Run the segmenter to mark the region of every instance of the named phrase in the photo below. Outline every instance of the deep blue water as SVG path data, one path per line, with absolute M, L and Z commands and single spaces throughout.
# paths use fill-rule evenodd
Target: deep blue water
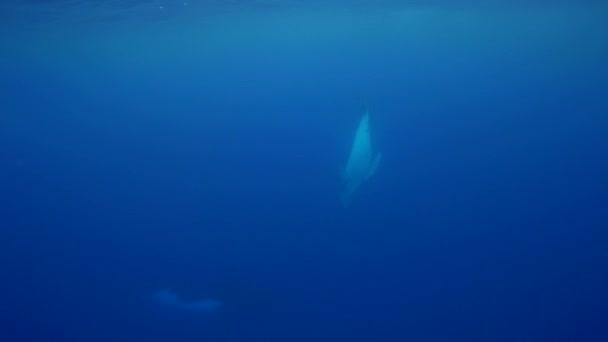
M 608 96 L 608 7 L 598 2 L 538 1 L 527 3 L 456 1 L 310 2 L 136 1 L 5 1 L 0 10 L 0 341 L 608 341 Z M 341 174 L 365 103 L 369 104 L 372 145 L 384 156 L 375 175 L 362 185 L 349 208 L 340 205 Z M 184 301 L 211 299 L 224 303 L 215 314 L 189 312 L 154 301 L 155 292 L 170 288 Z

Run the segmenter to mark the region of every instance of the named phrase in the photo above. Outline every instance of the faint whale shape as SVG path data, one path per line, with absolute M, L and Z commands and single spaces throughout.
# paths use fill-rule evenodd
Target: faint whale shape
M 213 313 L 219 310 L 223 305 L 223 303 L 218 301 L 209 299 L 205 300 L 190 302 L 185 302 L 178 298 L 176 294 L 169 289 L 165 289 L 157 291 L 153 296 L 153 299 L 158 303 L 164 305 L 176 308 L 180 310 L 185 311 L 201 313 Z
M 350 204 L 357 189 L 368 179 L 375 173 L 381 159 L 381 154 L 377 153 L 372 159 L 372 149 L 369 128 L 369 111 L 366 107 L 365 113 L 360 122 L 354 138 L 349 157 L 342 176 L 344 184 L 344 188 L 341 194 L 341 198 L 342 204 L 346 207 Z

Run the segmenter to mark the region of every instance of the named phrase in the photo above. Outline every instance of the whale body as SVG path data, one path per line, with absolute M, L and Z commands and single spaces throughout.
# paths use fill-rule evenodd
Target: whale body
M 364 115 L 361 119 L 355 135 L 347 163 L 343 170 L 343 179 L 344 187 L 340 197 L 343 205 L 346 207 L 350 204 L 357 189 L 374 174 L 381 159 L 381 154 L 377 153 L 372 157 L 372 148 L 369 129 L 369 111 L 367 108 Z
M 161 304 L 179 309 L 185 311 L 203 313 L 214 313 L 222 307 L 222 303 L 218 301 L 210 299 L 202 300 L 201 301 L 187 302 L 179 299 L 175 293 L 168 289 L 164 289 L 156 292 L 153 297 L 155 301 Z

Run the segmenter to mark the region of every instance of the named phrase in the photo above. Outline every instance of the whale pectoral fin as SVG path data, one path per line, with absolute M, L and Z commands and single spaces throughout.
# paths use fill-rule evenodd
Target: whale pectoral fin
M 370 166 L 367 177 L 368 179 L 372 176 L 373 176 L 376 171 L 377 168 L 382 157 L 383 156 L 379 153 L 378 153 Z
M 350 205 L 352 192 L 348 191 L 345 191 L 340 195 L 340 199 L 342 204 L 344 208 L 346 208 Z

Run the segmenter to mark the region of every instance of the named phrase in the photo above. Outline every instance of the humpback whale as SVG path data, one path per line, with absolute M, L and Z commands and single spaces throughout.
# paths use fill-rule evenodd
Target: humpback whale
M 182 300 L 178 298 L 176 294 L 169 289 L 164 289 L 156 292 L 153 297 L 155 301 L 161 304 L 176 308 L 185 311 L 203 313 L 214 313 L 222 307 L 222 303 L 218 301 L 210 299 L 192 302 L 187 302 Z
M 381 154 L 379 153 L 372 157 L 372 150 L 369 129 L 369 110 L 367 107 L 363 116 L 361 119 L 355 135 L 348 160 L 343 170 L 342 178 L 344 187 L 340 197 L 343 205 L 347 207 L 350 203 L 354 194 L 361 184 L 371 177 L 375 172 L 381 159 Z

